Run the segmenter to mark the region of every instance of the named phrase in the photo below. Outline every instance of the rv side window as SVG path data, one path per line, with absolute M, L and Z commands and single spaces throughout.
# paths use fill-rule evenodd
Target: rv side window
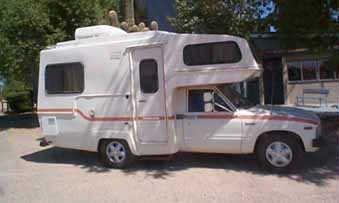
M 141 61 L 139 66 L 140 82 L 140 87 L 142 92 L 145 93 L 156 93 L 159 87 L 158 80 L 158 66 L 157 62 L 153 59 L 146 59 Z
M 241 61 L 241 52 L 236 42 L 230 41 L 225 42 L 218 42 L 199 44 L 194 44 L 185 46 L 183 50 L 183 59 L 185 64 L 189 66 L 199 65 L 216 64 L 235 63 Z
M 62 94 L 79 93 L 83 92 L 84 88 L 84 69 L 82 64 L 80 63 L 67 63 L 63 64 L 54 64 L 48 65 L 46 66 L 45 79 L 45 87 L 48 94 Z

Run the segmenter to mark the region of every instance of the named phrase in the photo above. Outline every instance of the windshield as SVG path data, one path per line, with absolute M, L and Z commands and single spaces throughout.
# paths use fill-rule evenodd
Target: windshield
M 242 96 L 236 89 L 236 85 L 234 84 L 225 84 L 217 86 L 218 90 L 222 92 L 225 97 L 237 108 L 249 108 L 254 106 L 254 104 L 247 99 Z

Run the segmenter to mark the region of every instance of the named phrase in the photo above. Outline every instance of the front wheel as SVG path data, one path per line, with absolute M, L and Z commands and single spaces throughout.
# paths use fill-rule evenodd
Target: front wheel
M 134 158 L 134 156 L 131 152 L 127 143 L 123 140 L 104 140 L 100 145 L 99 152 L 101 156 L 102 162 L 103 162 L 105 166 L 112 168 L 124 168 L 132 162 Z
M 270 135 L 260 140 L 258 144 L 257 150 L 256 152 L 257 158 L 260 163 L 264 168 L 269 170 L 273 172 L 279 172 L 277 173 L 287 172 L 292 169 L 296 168 L 297 164 L 300 163 L 304 153 L 302 148 L 298 142 L 297 139 L 289 135 Z

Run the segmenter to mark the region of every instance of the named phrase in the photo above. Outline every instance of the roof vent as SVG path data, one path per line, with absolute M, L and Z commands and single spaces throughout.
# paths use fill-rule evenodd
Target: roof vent
M 110 37 L 121 36 L 127 34 L 126 32 L 119 28 L 106 25 L 99 25 L 97 26 L 93 26 L 78 28 L 75 31 L 75 38 L 76 40 L 81 39 L 91 38 L 98 37 Z

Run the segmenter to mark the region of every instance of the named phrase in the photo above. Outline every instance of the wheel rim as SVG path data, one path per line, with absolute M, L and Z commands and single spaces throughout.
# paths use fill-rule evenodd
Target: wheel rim
M 266 149 L 266 158 L 270 164 L 271 164 L 276 167 L 284 167 L 290 164 L 291 160 L 292 162 L 293 154 L 291 148 L 286 144 L 282 142 L 278 141 L 271 143 Z
M 126 151 L 124 146 L 120 143 L 116 141 L 112 141 L 114 142 L 109 143 L 106 148 L 106 154 L 109 160 L 114 163 L 119 163 L 124 161 L 126 157 Z

